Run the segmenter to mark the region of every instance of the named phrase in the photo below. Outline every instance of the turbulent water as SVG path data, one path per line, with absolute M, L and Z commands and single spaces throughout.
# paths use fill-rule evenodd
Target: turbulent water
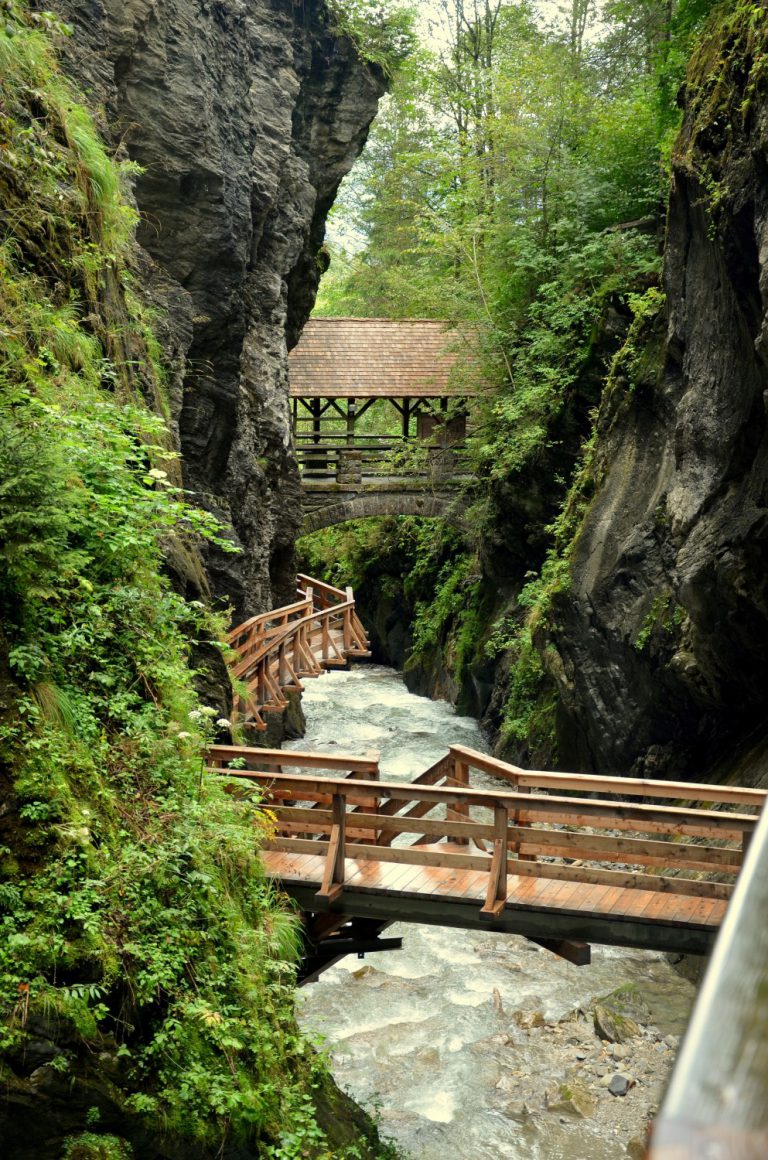
M 508 935 L 401 924 L 387 933 L 403 936 L 403 949 L 359 959 L 348 957 L 301 992 L 299 1016 L 306 1030 L 325 1039 L 337 1082 L 379 1118 L 382 1134 L 395 1140 L 413 1160 L 566 1160 L 613 1160 L 627 1156 L 627 1141 L 642 1134 L 649 1112 L 657 1105 L 672 1056 L 670 1045 L 683 1029 L 693 991 L 660 955 L 593 946 L 593 964 L 578 969 L 521 938 Z M 376 666 L 361 666 L 308 683 L 304 698 L 308 735 L 294 747 L 359 753 L 380 748 L 383 779 L 409 780 L 444 754 L 449 744 L 461 743 L 487 752 L 487 746 L 475 720 L 456 716 L 449 705 L 410 694 L 396 671 Z M 620 1061 L 596 1038 L 588 1008 L 594 999 L 630 983 L 652 1025 Z M 585 1117 L 553 1104 L 552 1093 L 582 1081 L 596 1105 Z M 634 1083 L 626 1098 L 615 1099 L 601 1083 L 621 1066 Z

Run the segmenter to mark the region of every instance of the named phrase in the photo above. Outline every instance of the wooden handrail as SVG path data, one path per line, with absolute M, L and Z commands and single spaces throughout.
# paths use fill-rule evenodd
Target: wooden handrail
M 214 745 L 208 749 L 207 754 L 210 761 L 222 769 L 226 769 L 226 763 L 233 761 L 244 761 L 246 771 L 249 764 L 281 768 L 285 766 L 314 769 L 333 769 L 346 770 L 367 774 L 375 779 L 379 775 L 379 754 L 364 756 L 358 756 L 341 753 L 325 754 L 311 752 L 224 745 Z
M 691 896 L 707 900 L 728 899 L 732 884 L 677 876 L 682 872 L 699 871 L 733 878 L 741 866 L 743 848 L 758 823 L 755 814 L 624 800 L 624 778 L 584 778 L 584 790 L 614 794 L 618 800 L 555 796 L 526 785 L 512 791 L 471 789 L 461 769 L 500 762 L 462 747 L 455 747 L 427 773 L 450 784 L 381 782 L 219 768 L 210 772 L 235 780 L 246 779 L 259 785 L 278 824 L 278 833 L 268 844 L 268 849 L 326 856 L 326 872 L 317 899 L 329 905 L 344 888 L 344 856 L 386 862 L 488 871 L 488 889 L 480 916 L 493 921 L 506 907 L 508 874 Z M 614 831 L 630 829 L 636 834 L 661 833 L 736 841 L 736 846 L 707 846 L 616 835 Z M 418 843 L 450 841 L 450 845 L 425 849 L 418 845 L 392 847 L 388 844 L 396 834 L 414 834 Z M 673 871 L 674 876 L 636 871 L 635 865 Z M 471 818 L 469 808 L 485 808 L 491 820 Z M 713 786 L 686 787 L 693 801 Z M 458 852 L 457 844 L 475 843 L 479 853 Z M 507 765 L 509 777 L 523 777 L 527 772 Z M 443 806 L 445 818 L 422 817 Z M 610 831 L 599 835 L 578 830 L 583 826 Z M 651 783 L 649 797 L 658 796 L 656 783 Z M 606 862 L 631 869 L 605 869 Z M 491 853 L 484 852 L 483 842 L 492 842 Z M 314 803 L 311 810 L 291 803 Z
M 499 803 L 511 809 L 517 806 L 525 809 L 528 814 L 557 817 L 570 816 L 590 817 L 596 825 L 601 819 L 613 826 L 616 821 L 630 821 L 639 824 L 666 822 L 683 827 L 695 826 L 700 829 L 707 828 L 716 836 L 715 830 L 734 834 L 752 831 L 756 824 L 756 816 L 729 812 L 592 799 L 531 795 L 506 791 L 450 788 L 445 786 L 424 786 L 411 783 L 383 782 L 375 786 L 378 795 L 405 802 L 414 801 L 430 802 L 434 805 L 455 803 L 492 808 Z M 306 791 L 308 795 L 340 792 L 341 784 L 337 779 L 317 778 L 282 774 L 274 776 L 275 788 Z M 370 787 L 364 782 L 357 782 L 353 788 L 346 784 L 344 791 L 357 801 L 367 802 L 366 791 Z M 226 770 L 227 775 L 258 778 L 266 776 L 256 771 Z
M 613 792 L 628 796 L 659 797 L 679 800 L 706 801 L 762 807 L 768 796 L 768 791 L 750 788 L 717 786 L 705 783 L 678 782 L 599 775 L 523 770 L 510 764 L 460 745 L 450 746 L 450 753 L 454 758 L 465 760 L 469 766 L 497 777 L 511 781 L 520 786 L 577 791 L 582 793 L 599 792 Z
M 266 728 L 262 713 L 282 710 L 288 705 L 285 690 L 302 691 L 301 678 L 319 676 L 327 666 L 346 664 L 349 657 L 370 656 L 365 630 L 356 613 L 353 589 L 342 590 L 302 574 L 298 578 L 298 601 L 274 610 L 251 617 L 228 633 L 228 641 L 238 655 L 231 665 L 233 677 L 247 685 L 247 697 L 234 697 L 233 714 L 235 720 L 249 712 L 251 724 L 258 729 Z

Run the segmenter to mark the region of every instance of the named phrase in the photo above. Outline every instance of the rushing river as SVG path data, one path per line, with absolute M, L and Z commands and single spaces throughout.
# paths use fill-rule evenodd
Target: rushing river
M 324 1039 L 338 1084 L 379 1118 L 381 1131 L 415 1160 L 612 1160 L 628 1156 L 627 1143 L 639 1137 L 659 1100 L 694 991 L 659 954 L 594 946 L 591 966 L 577 968 L 518 936 L 400 924 L 387 933 L 403 936 L 403 950 L 345 959 L 300 993 L 299 1015 L 305 1030 Z M 486 752 L 488 747 L 474 719 L 458 717 L 449 705 L 410 694 L 396 671 L 377 666 L 361 666 L 307 683 L 304 700 L 308 734 L 292 747 L 358 753 L 379 748 L 383 779 L 409 780 L 444 754 L 449 744 L 461 743 Z M 622 986 L 630 987 L 644 1031 L 622 1048 L 606 1045 L 595 1036 L 590 1003 Z M 631 1086 L 625 1097 L 613 1097 L 605 1086 L 616 1071 L 628 1076 Z M 576 1109 L 562 1099 L 564 1086 L 586 1092 L 586 1106 Z

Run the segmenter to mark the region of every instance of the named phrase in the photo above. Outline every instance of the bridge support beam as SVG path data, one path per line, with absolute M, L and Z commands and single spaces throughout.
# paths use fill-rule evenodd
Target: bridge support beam
M 336 920 L 337 929 L 325 934 L 313 935 L 313 931 L 322 931 L 324 921 L 327 926 L 332 916 L 326 915 L 316 916 L 304 915 L 306 934 L 306 951 L 298 971 L 298 985 L 302 986 L 318 979 L 323 972 L 347 955 L 354 954 L 361 959 L 368 954 L 402 949 L 402 937 L 381 938 L 382 934 L 391 923 L 385 921 L 357 918 L 350 920 L 340 918 Z

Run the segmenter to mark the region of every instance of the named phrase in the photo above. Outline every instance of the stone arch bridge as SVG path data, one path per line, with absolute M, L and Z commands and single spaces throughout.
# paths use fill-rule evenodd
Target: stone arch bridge
M 321 485 L 304 482 L 302 488 L 304 496 L 304 516 L 300 533 L 304 535 L 341 523 L 375 516 L 398 515 L 409 515 L 440 519 L 459 527 L 463 526 L 457 498 L 457 484 L 446 484 L 442 492 L 427 491 L 414 486 L 405 479 L 381 482 L 363 480 L 356 486 L 335 485 L 333 490 L 324 489 Z
M 301 472 L 304 501 L 303 534 L 355 519 L 385 515 L 418 515 L 462 524 L 459 496 L 469 477 L 464 455 L 468 398 L 475 394 L 477 371 L 471 356 L 471 335 L 448 329 L 445 323 L 431 320 L 311 319 L 289 359 L 295 449 Z

